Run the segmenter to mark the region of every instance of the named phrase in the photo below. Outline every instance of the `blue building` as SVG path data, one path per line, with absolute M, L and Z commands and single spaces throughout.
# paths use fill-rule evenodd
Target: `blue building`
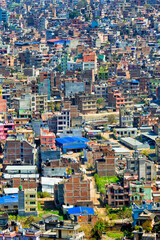
M 155 202 L 148 203 L 144 202 L 140 205 L 135 205 L 137 204 L 133 203 L 132 208 L 132 213 L 133 223 L 133 227 L 135 227 L 138 221 L 138 219 L 140 215 L 144 210 L 148 210 L 150 212 L 154 213 L 158 211 L 159 213 L 160 209 L 160 203 L 153 203 Z
M 8 13 L 4 8 L 3 10 L 0 6 L 0 22 L 8 23 L 9 18 L 8 17 Z

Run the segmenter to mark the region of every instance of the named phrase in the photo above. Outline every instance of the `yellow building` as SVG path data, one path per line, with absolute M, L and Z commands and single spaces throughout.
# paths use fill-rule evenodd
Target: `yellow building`
M 37 203 L 37 189 L 26 189 L 22 190 L 22 186 L 19 186 L 18 199 L 18 214 L 21 216 L 32 216 L 30 215 L 36 216 L 38 215 L 37 210 L 38 212 Z

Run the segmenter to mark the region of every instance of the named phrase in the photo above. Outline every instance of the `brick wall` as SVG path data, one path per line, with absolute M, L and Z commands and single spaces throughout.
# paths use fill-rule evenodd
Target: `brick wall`
M 38 183 L 36 183 L 36 180 L 34 178 L 29 180 L 26 179 L 26 180 L 18 178 L 13 178 L 12 183 L 13 181 L 13 188 L 18 188 L 21 184 L 23 188 L 23 189 L 36 188 L 38 188 Z
M 72 175 L 72 176 L 68 181 L 64 183 L 64 203 L 66 204 L 68 203 L 74 205 L 76 204 L 78 200 L 90 200 L 90 181 L 88 180 L 82 180 L 81 175 L 82 174 L 74 174 L 76 175 Z

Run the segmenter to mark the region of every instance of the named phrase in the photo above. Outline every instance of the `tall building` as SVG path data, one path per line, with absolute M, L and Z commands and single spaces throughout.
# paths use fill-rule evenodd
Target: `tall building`
M 34 164 L 36 152 L 35 145 L 32 144 L 25 140 L 21 140 L 17 139 L 14 137 L 8 137 L 4 146 L 4 164 L 20 164 L 22 163 L 26 165 L 32 165 Z
M 90 180 L 84 180 L 82 175 L 78 173 L 73 175 L 66 181 L 64 181 L 55 186 L 54 192 L 55 196 L 55 203 L 58 205 L 65 204 L 69 204 L 74 205 L 78 202 L 76 201 L 85 201 L 90 200 Z
M 52 149 L 56 149 L 55 144 L 55 134 L 53 132 L 49 132 L 49 128 L 47 127 L 45 128 L 41 128 L 40 131 L 40 139 L 41 145 L 48 146 L 52 148 Z
M 126 162 L 127 160 L 127 170 L 136 173 L 138 176 L 139 180 L 143 179 L 147 181 L 152 181 L 156 176 L 156 169 L 154 163 L 149 160 L 143 155 L 139 154 L 138 150 L 137 152 L 136 150 L 132 155 L 131 157 L 127 157 Z
M 121 106 L 119 110 L 119 115 L 120 127 L 133 127 L 133 115 L 131 111 L 122 106 Z
M 49 129 L 51 132 L 58 133 L 63 132 L 64 129 L 69 129 L 70 127 L 70 110 L 66 109 L 62 109 L 61 112 L 56 112 L 52 118 L 48 119 L 48 123 Z
M 0 22 L 8 23 L 8 13 L 4 8 L 3 10 L 0 6 Z
M 35 216 L 39 215 L 38 214 L 37 210 L 37 189 L 27 189 L 23 190 L 21 185 L 19 186 L 18 199 L 18 212 L 19 216 L 25 216 L 23 217 L 32 216 L 30 215 Z
M 68 54 L 67 53 L 63 53 L 61 57 L 61 70 L 62 72 L 66 72 L 67 70 L 67 66 Z

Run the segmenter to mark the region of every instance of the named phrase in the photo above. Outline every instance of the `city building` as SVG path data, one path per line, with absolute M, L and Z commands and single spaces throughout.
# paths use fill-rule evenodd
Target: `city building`
M 19 186 L 18 199 L 18 212 L 19 216 L 27 217 L 28 216 L 36 216 L 38 215 L 37 202 L 37 189 L 24 189 L 24 191 L 21 185 Z
M 144 179 L 142 180 L 150 181 L 155 180 L 156 176 L 156 168 L 154 162 L 151 161 L 146 158 L 146 156 L 142 155 L 137 151 L 135 151 L 132 155 L 131 157 L 127 157 L 126 160 L 127 165 L 126 168 L 128 171 L 132 171 L 134 173 L 138 175 L 139 180 Z

